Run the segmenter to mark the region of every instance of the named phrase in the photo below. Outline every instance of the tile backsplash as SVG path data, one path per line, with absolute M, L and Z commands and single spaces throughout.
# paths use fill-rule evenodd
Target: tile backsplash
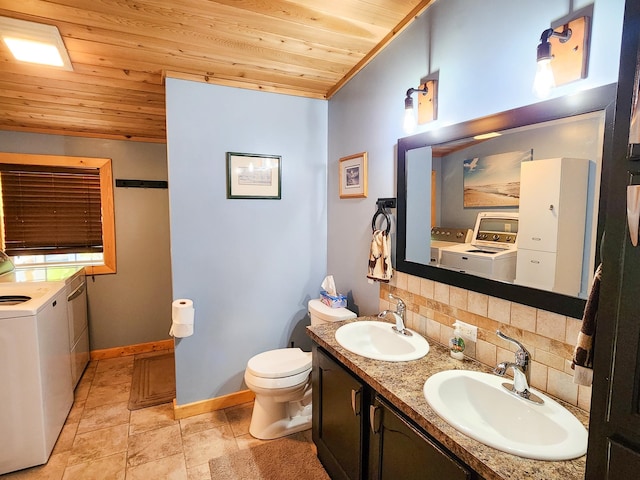
M 507 335 L 520 341 L 532 355 L 531 386 L 550 395 L 561 399 L 586 411 L 590 410 L 591 388 L 574 384 L 571 363 L 574 348 L 581 325 L 581 320 L 550 312 L 399 272 L 395 272 L 390 284 L 380 284 L 380 310 L 393 308 L 388 299 L 389 292 L 403 299 L 407 305 L 406 326 L 427 337 L 429 341 L 447 345 L 453 333 L 452 323 L 457 319 L 478 327 L 477 342 L 466 342 L 465 355 L 493 368 L 500 361 L 513 361 L 514 346 L 495 335 L 498 328 Z

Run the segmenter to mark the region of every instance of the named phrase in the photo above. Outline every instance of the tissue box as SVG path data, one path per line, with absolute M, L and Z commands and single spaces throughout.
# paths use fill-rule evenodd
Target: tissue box
M 335 296 L 329 294 L 322 289 L 320 293 L 321 297 L 321 301 L 325 304 L 333 308 L 339 308 L 347 306 L 347 296 L 339 294 Z

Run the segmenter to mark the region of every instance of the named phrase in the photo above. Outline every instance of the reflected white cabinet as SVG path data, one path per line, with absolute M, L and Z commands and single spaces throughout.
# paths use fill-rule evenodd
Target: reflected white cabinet
M 582 265 L 583 258 L 589 166 L 589 160 L 568 158 L 543 159 L 522 163 L 521 170 L 518 246 L 515 283 L 574 296 L 579 294 L 581 287 Z

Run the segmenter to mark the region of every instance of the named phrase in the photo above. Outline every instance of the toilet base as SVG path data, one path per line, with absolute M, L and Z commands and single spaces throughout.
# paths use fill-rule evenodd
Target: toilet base
M 256 394 L 249 432 L 254 437 L 263 440 L 269 440 L 282 437 L 294 433 L 310 429 L 312 424 L 311 405 L 311 387 L 309 382 L 301 398 L 286 402 L 275 401 L 274 397 Z

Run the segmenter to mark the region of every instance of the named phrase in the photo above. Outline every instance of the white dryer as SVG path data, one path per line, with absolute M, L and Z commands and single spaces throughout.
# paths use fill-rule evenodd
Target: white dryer
M 68 336 L 66 291 L 63 283 L 38 283 L 26 284 L 0 283 L 0 391 L 0 475 L 17 470 L 46 463 L 62 428 L 73 403 L 73 391 Z

